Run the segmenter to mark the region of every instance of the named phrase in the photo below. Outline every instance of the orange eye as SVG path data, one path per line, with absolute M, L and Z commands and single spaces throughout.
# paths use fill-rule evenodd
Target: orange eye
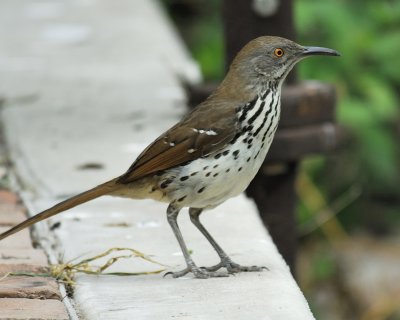
M 276 48 L 274 51 L 275 56 L 280 57 L 282 57 L 284 54 L 284 50 L 281 48 Z

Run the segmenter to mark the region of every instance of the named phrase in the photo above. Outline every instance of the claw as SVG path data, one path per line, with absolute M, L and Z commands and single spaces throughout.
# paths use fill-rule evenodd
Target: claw
M 163 276 L 164 278 L 168 276 L 173 276 L 171 277 L 176 278 L 181 277 L 185 275 L 190 271 L 187 271 L 185 270 L 189 270 L 187 269 L 185 269 L 179 272 L 172 272 L 171 271 L 164 274 Z M 186 271 L 186 272 L 184 274 L 184 271 Z M 179 273 L 179 276 L 178 274 Z

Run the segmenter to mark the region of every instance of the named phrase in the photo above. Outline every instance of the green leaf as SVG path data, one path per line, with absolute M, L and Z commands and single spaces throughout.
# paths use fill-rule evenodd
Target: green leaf
M 377 117 L 382 121 L 387 121 L 392 119 L 398 116 L 399 112 L 397 99 L 392 87 L 389 86 L 387 81 L 384 80 L 371 74 L 369 75 L 361 76 L 359 80 L 360 89 L 364 93 L 369 106 L 373 115 Z
M 362 100 L 355 98 L 346 97 L 346 98 L 342 100 L 338 106 L 337 116 L 339 121 L 340 122 L 350 127 L 355 128 L 366 127 L 374 125 L 376 123 L 376 119 L 371 111 Z
M 395 143 L 389 132 L 378 126 L 368 127 L 358 132 L 359 147 L 360 157 L 362 161 L 363 170 L 367 173 L 369 182 L 376 190 L 376 187 L 380 186 L 384 189 L 394 187 L 398 182 L 399 171 L 398 168 L 397 157 Z

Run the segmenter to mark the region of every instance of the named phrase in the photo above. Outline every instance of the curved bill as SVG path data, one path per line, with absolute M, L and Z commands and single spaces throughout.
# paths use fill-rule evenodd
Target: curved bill
M 340 56 L 340 53 L 335 50 L 327 48 L 321 47 L 313 47 L 309 46 L 311 47 L 304 47 L 304 51 L 302 55 L 304 56 L 317 55 L 325 55 L 336 56 Z

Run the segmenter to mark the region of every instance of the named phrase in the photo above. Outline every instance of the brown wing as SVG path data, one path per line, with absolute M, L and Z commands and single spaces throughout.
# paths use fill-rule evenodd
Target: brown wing
M 212 103 L 214 104 L 212 109 L 207 102 L 199 106 L 176 125 L 167 131 L 158 138 L 142 152 L 126 173 L 119 178 L 117 182 L 122 183 L 129 183 L 148 175 L 156 172 L 178 166 L 221 149 L 234 138 L 238 130 L 235 112 L 235 107 Z

